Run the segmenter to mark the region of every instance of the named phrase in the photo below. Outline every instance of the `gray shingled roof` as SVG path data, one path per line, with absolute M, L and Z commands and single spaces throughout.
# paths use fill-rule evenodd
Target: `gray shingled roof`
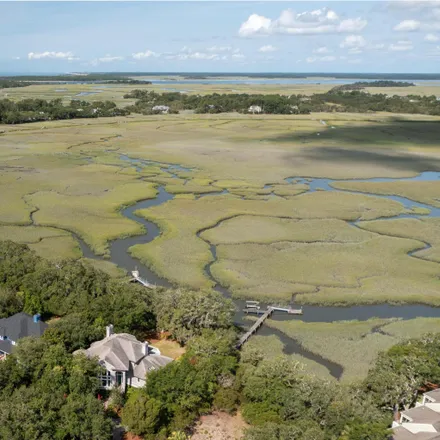
M 2 340 L 0 338 L 0 351 L 5 353 L 10 355 L 14 346 L 13 345 L 10 341 Z
M 440 402 L 440 389 L 436 389 L 429 392 L 423 394 L 435 400 Z
M 422 432 L 415 434 L 411 432 L 407 429 L 403 427 L 398 427 L 393 430 L 392 440 L 440 440 L 440 433 L 432 432 Z
M 402 411 L 402 415 L 409 417 L 412 421 L 414 423 L 431 424 L 435 424 L 440 423 L 440 413 L 437 412 L 425 406 L 418 406 L 420 407 L 415 407 L 405 411 Z
M 78 351 L 85 353 L 89 358 L 96 357 L 110 365 L 114 371 L 129 371 L 131 366 L 135 377 L 144 379 L 148 371 L 162 367 L 173 361 L 173 359 L 159 354 L 154 354 L 153 349 L 149 347 L 148 355 L 144 355 L 144 344 L 136 339 L 133 335 L 123 333 L 119 334 L 114 334 L 102 340 L 95 342 L 86 350 Z
M 23 312 L 21 312 L 6 318 L 0 319 L 0 334 L 15 342 L 24 337 L 31 336 L 41 336 L 49 325 L 41 321 L 34 323 L 33 316 Z

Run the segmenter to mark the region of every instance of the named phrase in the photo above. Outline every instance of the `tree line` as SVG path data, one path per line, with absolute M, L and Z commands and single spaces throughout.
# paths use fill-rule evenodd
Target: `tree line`
M 275 114 L 308 114 L 312 112 L 348 112 L 361 113 L 382 111 L 396 113 L 413 113 L 435 115 L 440 115 L 440 101 L 435 95 L 427 96 L 410 95 L 406 96 L 390 96 L 383 94 L 371 94 L 356 90 L 347 91 L 335 88 L 326 93 L 314 94 L 309 96 L 297 94 L 288 96 L 276 94 L 222 94 L 192 95 L 176 92 L 159 93 L 152 91 L 137 89 L 123 96 L 128 99 L 137 99 L 135 104 L 126 108 L 135 113 L 150 114 L 155 113 L 154 107 L 164 105 L 169 107 L 171 112 L 176 113 L 183 110 L 192 110 L 198 113 L 220 113 L 229 112 Z
M 89 102 L 81 100 L 72 100 L 64 106 L 60 98 L 48 101 L 41 99 L 31 99 L 29 98 L 16 102 L 6 99 L 0 100 L 0 123 L 9 124 L 16 124 L 42 121 L 72 119 L 77 118 L 90 118 L 120 116 L 127 116 L 130 112 L 126 109 L 118 108 L 114 102 L 108 101 L 99 101 Z
M 67 82 L 68 83 L 109 83 L 116 82 L 131 84 L 151 84 L 151 81 L 133 79 L 130 75 L 114 73 L 87 73 L 83 74 L 75 74 L 53 75 L 24 75 L 4 76 L 0 76 L 0 89 L 1 87 L 2 81 L 7 82 L 12 82 L 24 85 L 28 85 L 32 83 L 44 82 L 57 83 Z
M 61 99 L 48 100 L 38 99 L 26 99 L 16 102 L 6 99 L 0 100 L 0 123 L 14 124 L 63 119 L 127 116 L 132 112 L 146 115 L 163 113 L 163 105 L 168 109 L 167 113 L 178 113 L 183 110 L 191 110 L 197 113 L 219 113 L 230 112 L 266 114 L 309 114 L 313 112 L 349 112 L 356 113 L 377 112 L 440 115 L 440 99 L 433 95 L 429 96 L 410 95 L 406 96 L 391 96 L 383 94 L 371 94 L 356 90 L 346 91 L 336 87 L 326 93 L 308 96 L 302 95 L 293 95 L 287 96 L 276 94 L 257 95 L 253 94 L 227 94 L 189 95 L 177 92 L 158 93 L 153 91 L 135 89 L 123 97 L 137 100 L 134 105 L 120 108 L 112 101 L 91 101 L 73 100 L 64 106 Z
M 112 393 L 112 402 L 122 406 L 122 422 L 133 434 L 142 436 L 146 440 L 187 439 L 186 432 L 199 416 L 215 409 L 232 413 L 239 409 L 250 426 L 245 432 L 245 440 L 387 440 L 394 410 L 410 407 L 415 401 L 418 389 L 428 382 L 438 383 L 440 379 L 440 335 L 429 335 L 402 343 L 381 354 L 365 380 L 349 385 L 324 380 L 309 374 L 302 365 L 286 356 L 270 360 L 260 348 L 245 346 L 241 352 L 236 351 L 237 330 L 233 324 L 233 304 L 216 292 L 169 289 L 148 290 L 120 279 L 114 279 L 86 263 L 71 261 L 50 262 L 38 256 L 25 245 L 0 241 L 0 317 L 6 317 L 18 312 L 42 313 L 43 319 L 52 321 L 41 339 L 32 338 L 20 340 L 14 353 L 0 364 L 0 437 L 21 440 L 45 439 L 70 440 L 110 440 L 112 430 L 111 411 L 105 410 L 99 394 L 97 378 L 100 368 L 96 362 L 71 353 L 79 348 L 85 348 L 105 335 L 105 325 L 113 322 L 116 332 L 128 332 L 143 339 L 148 332 L 164 330 L 186 347 L 186 353 L 178 360 L 159 370 L 149 373 L 145 388 L 129 390 L 125 397 Z
M 0 89 L 5 88 L 10 88 L 25 87 L 29 85 L 31 85 L 31 83 L 14 80 L 6 79 L 0 79 Z
M 377 80 L 379 81 L 373 81 L 369 82 L 365 81 L 360 81 L 350 84 L 345 84 L 337 86 L 332 89 L 333 92 L 340 91 L 359 90 L 363 89 L 367 87 L 410 87 L 416 84 L 405 81 Z

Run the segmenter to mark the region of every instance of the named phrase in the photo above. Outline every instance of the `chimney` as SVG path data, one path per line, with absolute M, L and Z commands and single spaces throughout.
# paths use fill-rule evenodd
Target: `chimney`
M 39 322 L 41 318 L 41 314 L 37 313 L 38 314 L 34 314 L 33 317 L 33 321 L 34 323 L 38 323 Z
M 106 326 L 106 338 L 109 338 L 113 333 L 113 326 L 112 324 L 108 324 L 110 325 Z
M 145 341 L 143 344 L 142 350 L 144 355 L 147 356 L 148 354 L 149 349 L 149 345 L 148 341 Z

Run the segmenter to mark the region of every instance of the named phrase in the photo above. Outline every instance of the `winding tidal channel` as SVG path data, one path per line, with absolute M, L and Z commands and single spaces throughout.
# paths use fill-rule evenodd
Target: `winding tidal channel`
M 274 313 L 271 319 L 280 320 L 299 319 L 308 322 L 328 322 L 344 320 L 367 320 L 371 318 L 393 318 L 410 319 L 418 317 L 440 317 L 440 308 L 423 305 L 397 305 L 379 304 L 346 307 L 312 306 L 303 306 L 304 315 L 300 316 L 290 315 L 283 313 Z M 156 275 L 152 270 L 130 255 L 129 249 L 132 245 L 149 243 L 161 234 L 159 227 L 154 223 L 136 215 L 135 211 L 161 205 L 175 197 L 166 191 L 163 186 L 159 186 L 156 198 L 141 201 L 121 211 L 122 215 L 143 225 L 146 230 L 145 234 L 115 240 L 110 243 L 110 260 L 120 267 L 130 271 L 137 267 L 142 277 L 147 279 L 151 283 L 166 287 L 173 286 L 170 282 Z M 263 325 L 258 332 L 261 335 L 277 335 L 284 345 L 284 353 L 289 354 L 295 353 L 317 362 L 326 367 L 334 377 L 339 378 L 342 374 L 343 370 L 341 366 L 305 349 L 297 342 L 278 330 Z M 399 202 L 406 208 L 410 209 L 416 207 L 430 209 L 430 214 L 420 216 L 416 214 L 406 213 L 387 219 L 430 217 L 440 217 L 440 208 L 413 201 L 402 197 L 378 195 L 369 193 L 368 195 L 387 199 Z M 175 165 L 130 158 L 121 154 L 121 160 L 127 161 L 139 171 L 148 166 L 155 165 L 162 165 L 162 170 L 174 178 L 179 179 L 176 171 L 191 171 L 191 169 Z M 293 177 L 285 179 L 287 183 L 307 183 L 310 193 L 317 190 L 336 191 L 330 184 L 334 181 L 330 179 L 320 179 Z M 350 180 L 354 182 L 429 181 L 440 181 L 440 172 L 424 172 L 413 178 L 394 179 L 390 178 L 379 178 L 356 180 Z M 226 297 L 231 298 L 230 292 L 218 284 L 212 276 L 210 268 L 217 258 L 215 245 L 208 243 L 213 257 L 212 261 L 205 267 L 206 275 L 216 283 L 215 289 Z M 236 307 L 235 321 L 238 326 L 249 327 L 249 322 L 244 319 L 243 309 L 246 301 L 233 299 Z M 102 257 L 95 255 L 88 245 L 80 238 L 76 236 L 85 257 L 95 259 L 102 259 Z M 200 197 L 225 194 L 227 191 L 204 194 Z M 422 249 L 431 247 L 428 242 L 425 246 L 409 253 L 410 256 Z M 357 191 L 343 191 L 358 195 Z M 356 227 L 357 220 L 349 223 Z M 261 304 L 262 308 L 266 308 L 266 304 Z

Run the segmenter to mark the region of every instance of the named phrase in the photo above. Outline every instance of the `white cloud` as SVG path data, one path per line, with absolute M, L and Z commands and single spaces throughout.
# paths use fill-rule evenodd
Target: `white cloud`
M 165 59 L 174 60 L 179 60 L 183 61 L 188 60 L 197 60 L 220 61 L 226 61 L 230 57 L 234 59 L 242 59 L 246 57 L 244 56 L 238 48 L 234 49 L 228 46 L 220 47 L 213 46 L 203 51 L 196 51 L 185 45 L 179 52 L 175 53 L 169 53 L 163 54 Z M 214 48 L 216 48 L 218 53 L 213 52 Z
M 436 42 L 440 40 L 440 39 L 437 35 L 430 33 L 425 35 L 424 40 L 428 42 Z
M 370 44 L 368 47 L 368 49 L 375 50 L 380 50 L 385 49 L 386 45 L 383 43 L 377 43 L 375 44 Z
M 230 52 L 234 49 L 230 46 L 213 46 L 206 49 L 209 52 L 217 52 L 215 53 L 222 52 Z
M 433 7 L 439 7 L 439 1 L 437 0 L 430 1 L 420 0 L 400 0 L 398 1 L 391 1 L 388 6 L 392 8 L 401 9 L 417 10 L 421 10 Z
M 313 52 L 317 54 L 327 54 L 332 52 L 331 50 L 324 46 L 322 47 L 320 47 L 314 50 Z
M 78 58 L 74 56 L 75 55 L 71 52 L 60 52 L 50 51 L 47 51 L 43 52 L 32 52 L 28 53 L 28 58 L 29 60 L 36 59 L 62 59 L 70 61 L 77 60 Z
M 278 50 L 275 46 L 271 45 L 264 45 L 260 47 L 258 51 L 261 52 L 266 53 L 270 52 L 274 52 Z
M 402 31 L 411 32 L 419 30 L 421 26 L 421 22 L 417 20 L 403 20 L 392 29 L 395 31 Z
M 308 63 L 321 62 L 332 62 L 337 60 L 337 57 L 333 56 L 324 56 L 320 57 L 310 57 L 306 58 L 306 62 Z
M 19 60 L 22 58 L 18 56 L 15 57 L 12 57 L 13 60 Z
M 125 59 L 124 57 L 120 56 L 112 56 L 108 54 L 104 56 L 99 58 L 96 58 L 85 64 L 86 65 L 97 66 L 102 63 L 109 63 L 117 61 L 121 61 Z
M 219 54 L 215 53 L 206 52 L 194 51 L 190 48 L 186 46 L 184 46 L 179 53 L 172 53 L 166 56 L 166 59 L 189 60 L 219 60 L 222 58 Z
M 358 32 L 365 28 L 367 21 L 358 17 L 341 20 L 335 12 L 327 8 L 322 8 L 316 10 L 296 13 L 290 9 L 282 11 L 280 17 L 274 20 L 257 14 L 252 14 L 241 26 L 239 30 L 239 35 L 243 37 L 248 37 L 258 35 L 285 34 L 288 35 L 307 35 L 331 33 L 335 33 Z
M 270 33 L 270 30 L 272 22 L 271 19 L 256 14 L 252 14 L 247 21 L 242 24 L 239 30 L 239 36 L 248 36 L 260 33 Z
M 359 17 L 355 19 L 349 19 L 341 21 L 341 22 L 337 29 L 337 32 L 342 33 L 360 32 L 362 30 L 366 27 L 367 23 L 367 21 L 362 19 Z
M 190 59 L 203 60 L 211 60 L 218 59 L 220 55 L 216 54 L 207 53 L 199 52 L 195 52 L 190 54 L 189 54 L 186 56 Z
M 396 43 L 392 43 L 389 45 L 389 49 L 392 51 L 409 51 L 413 49 L 413 45 L 411 41 L 407 40 L 401 40 Z
M 135 59 L 139 59 L 137 60 L 153 57 L 159 57 L 161 54 L 155 52 L 150 50 L 147 50 L 144 52 L 133 53 L 132 56 Z
M 367 47 L 367 42 L 363 36 L 357 35 L 349 35 L 351 36 L 347 36 L 340 44 L 340 47 L 348 49 L 348 53 L 351 54 L 359 54 L 363 52 Z
M 348 54 L 350 55 L 363 53 L 365 51 L 378 50 L 382 50 L 386 48 L 386 45 L 383 43 L 372 43 L 367 41 L 363 36 L 357 35 L 349 35 L 340 43 L 340 47 L 348 50 Z
M 107 55 L 103 57 L 97 59 L 98 62 L 103 63 L 119 61 L 124 60 L 124 57 L 119 56 L 115 56 Z
M 345 37 L 345 39 L 340 43 L 340 47 L 343 48 L 359 48 L 364 47 L 367 45 L 366 41 L 364 37 L 359 35 L 352 35 Z

